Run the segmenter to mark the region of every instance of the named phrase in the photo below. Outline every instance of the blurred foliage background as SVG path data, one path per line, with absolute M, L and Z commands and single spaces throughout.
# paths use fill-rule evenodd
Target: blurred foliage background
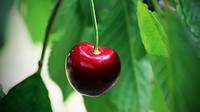
M 143 0 L 94 0 L 99 28 L 100 45 L 109 47 L 115 49 L 120 56 L 122 69 L 120 75 L 119 82 L 108 92 L 98 97 L 93 98 L 83 96 L 85 107 L 88 112 L 196 112 L 200 111 L 199 105 L 200 103 L 200 94 L 198 90 L 200 83 L 200 71 L 199 67 L 200 63 L 200 13 L 200 1 L 196 0 L 177 0 L 176 2 L 172 0 L 165 1 L 159 0 L 155 1 Z M 77 43 L 83 41 L 94 43 L 94 34 L 89 5 L 89 0 L 63 0 L 62 4 L 54 21 L 50 37 L 50 42 L 51 51 L 48 60 L 48 71 L 51 78 L 61 89 L 64 101 L 68 100 L 69 95 L 74 92 L 67 79 L 65 71 L 65 61 L 68 51 Z M 35 111 L 47 112 L 52 111 L 47 90 L 40 77 L 40 73 L 36 73 L 13 88 L 5 97 L 1 88 L 0 91 L 0 112 L 37 112 Z M 18 9 L 26 24 L 30 33 L 34 43 L 42 43 L 49 17 L 56 0 L 18 0 Z M 6 16 L 2 15 L 1 20 L 1 34 L 4 34 Z M 6 9 L 10 7 L 12 3 L 6 2 Z M 3 42 L 4 36 L 1 36 L 1 46 Z M 2 12 L 2 14 L 8 14 L 8 12 Z M 27 94 L 32 91 L 35 94 Z M 39 82 L 36 84 L 31 84 L 34 82 Z
M 13 3 L 13 0 L 7 1 L 3 1 L 1 0 L 0 3 L 1 10 L 0 11 L 1 16 L 0 17 L 0 49 L 1 51 L 1 47 L 4 45 L 5 38 L 4 40 L 5 36 L 5 29 L 8 16 L 8 15 Z

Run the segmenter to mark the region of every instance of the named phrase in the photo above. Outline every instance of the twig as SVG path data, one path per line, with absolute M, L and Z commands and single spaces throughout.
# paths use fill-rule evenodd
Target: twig
M 61 4 L 62 0 L 58 0 L 54 7 L 54 8 L 49 19 L 48 24 L 46 28 L 45 37 L 44 36 L 43 47 L 41 57 L 38 63 L 39 69 L 38 67 L 38 71 L 41 71 L 43 64 L 44 57 L 45 53 L 49 38 L 50 31 L 52 26 L 52 24 L 54 20 L 58 10 Z

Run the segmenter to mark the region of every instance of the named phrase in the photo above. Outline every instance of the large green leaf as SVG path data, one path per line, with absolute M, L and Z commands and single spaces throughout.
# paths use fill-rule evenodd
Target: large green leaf
M 5 95 L 3 91 L 2 85 L 0 83 L 0 102 L 1 100 Z
M 157 18 L 160 17 L 154 12 L 150 12 L 147 7 L 148 6 L 144 4 L 139 0 L 138 3 L 137 13 L 138 17 L 140 31 L 143 43 L 148 54 L 152 67 L 154 74 L 159 84 L 162 89 L 166 99 L 167 99 L 169 91 L 168 84 L 168 74 L 169 76 L 168 69 L 169 56 L 168 51 L 168 44 L 166 35 L 160 23 Z
M 181 18 L 178 17 L 176 13 L 169 12 L 167 17 L 168 28 L 167 32 L 168 31 L 170 50 L 170 57 L 171 55 L 170 62 L 171 73 L 170 76 L 170 87 L 171 91 L 170 98 L 170 108 L 172 112 L 199 112 L 200 110 L 199 103 L 200 105 L 200 91 L 198 91 L 200 84 L 200 80 L 199 82 L 200 77 L 199 72 L 200 74 L 199 64 L 200 66 L 200 48 L 196 43 L 190 31 L 183 22 Z
M 149 111 L 150 90 L 150 81 L 152 73 L 150 66 L 144 55 L 144 50 L 141 43 L 139 34 L 138 29 L 136 14 L 136 8 L 137 4 L 136 1 L 130 0 L 126 1 L 122 0 L 120 1 L 116 1 L 114 7 L 108 11 L 105 19 L 101 24 L 100 22 L 101 27 L 100 32 L 100 41 L 101 45 L 110 47 L 116 50 L 120 56 L 121 62 L 121 71 L 119 80 L 115 86 L 107 93 L 99 97 L 95 98 L 84 97 L 84 101 L 88 112 L 141 112 L 145 112 Z M 141 50 L 135 50 L 136 48 Z
M 52 112 L 52 111 L 49 98 L 48 97 L 48 92 L 41 78 L 40 73 L 35 73 L 35 74 L 29 77 L 11 89 L 6 96 L 4 96 L 0 103 L 0 112 Z
M 20 14 L 21 14 L 30 32 L 33 42 L 39 42 L 43 41 L 43 38 L 45 34 L 46 28 L 48 22 L 48 18 L 49 18 L 52 6 L 52 4 L 50 0 L 19 0 L 19 4 L 18 5 Z
M 186 26 L 182 21 L 182 19 L 178 18 L 176 14 L 167 13 L 160 18 L 156 13 L 153 13 L 147 10 L 147 6 L 146 6 L 139 1 L 138 4 L 138 14 L 140 31 L 144 45 L 150 58 L 151 63 L 154 73 L 159 84 L 163 91 L 168 102 L 168 106 L 171 112 L 196 112 L 200 110 L 198 106 L 200 99 L 199 93 L 200 94 L 197 90 L 200 83 L 195 79 L 199 79 L 199 67 L 200 59 L 199 54 L 199 49 L 197 46 L 196 42 L 191 33 L 191 30 L 188 30 Z M 163 19 L 165 22 L 165 24 L 162 24 L 167 32 L 167 39 L 165 33 L 162 27 L 158 21 L 159 19 Z
M 80 35 L 82 34 L 84 25 L 82 14 L 79 10 L 80 5 L 79 4 L 79 0 L 64 0 L 58 14 L 58 17 L 56 17 L 56 20 L 53 27 L 54 32 L 59 31 L 59 30 L 64 32 L 62 36 L 58 41 L 54 42 L 50 56 L 48 66 L 49 64 L 49 70 L 50 76 L 54 82 L 55 81 L 58 84 L 62 91 L 65 100 L 68 96 L 73 90 L 69 84 L 66 76 L 65 69 L 65 64 L 66 58 L 68 53 L 71 48 L 72 47 L 81 40 L 82 36 Z
M 200 24 L 200 12 L 199 14 L 200 8 L 200 1 L 198 0 L 178 0 L 178 8 L 180 13 L 183 17 L 185 22 L 189 28 L 190 30 L 193 34 L 193 36 L 197 38 L 200 43 L 200 26 L 199 28 Z

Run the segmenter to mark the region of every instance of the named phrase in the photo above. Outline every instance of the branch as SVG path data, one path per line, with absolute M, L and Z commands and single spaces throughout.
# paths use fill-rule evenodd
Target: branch
M 49 36 L 52 25 L 57 13 L 62 1 L 63 0 L 58 0 L 57 3 L 56 3 L 54 8 L 49 19 L 48 24 L 46 30 L 45 36 L 44 39 L 42 52 L 41 57 L 38 63 L 39 69 L 38 67 L 38 71 L 41 71 L 43 64 L 44 57 L 45 53 L 49 38 Z

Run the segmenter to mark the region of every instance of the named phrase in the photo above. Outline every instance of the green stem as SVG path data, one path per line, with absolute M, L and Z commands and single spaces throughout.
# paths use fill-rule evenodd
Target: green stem
M 92 17 L 93 25 L 94 25 L 94 29 L 95 33 L 96 41 L 93 51 L 94 54 L 99 54 L 98 48 L 99 40 L 98 27 L 96 17 L 95 11 L 94 4 L 93 0 L 90 0 L 90 5 Z
M 62 0 L 58 0 L 57 3 L 56 3 L 54 8 L 49 19 L 48 24 L 46 28 L 45 36 L 44 39 L 42 52 L 41 57 L 38 63 L 39 68 L 38 69 L 39 73 L 41 71 L 43 64 L 44 57 L 48 42 L 49 38 L 50 31 L 54 20 L 58 10 L 61 4 Z

